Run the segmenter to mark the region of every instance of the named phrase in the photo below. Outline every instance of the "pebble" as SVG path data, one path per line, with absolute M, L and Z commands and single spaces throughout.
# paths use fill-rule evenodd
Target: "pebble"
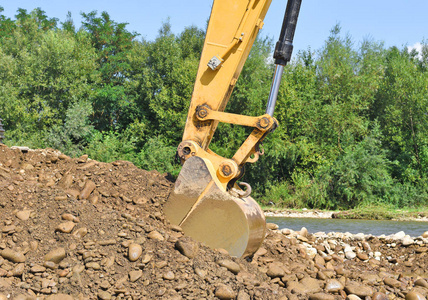
M 402 240 L 402 242 L 403 246 L 407 246 L 412 245 L 414 244 L 414 240 L 408 235 L 406 235 Z
M 80 192 L 79 197 L 80 199 L 84 199 L 84 200 L 88 199 L 88 198 L 93 191 L 96 187 L 96 185 L 93 181 L 89 180 L 85 183 L 83 190 Z
M 391 277 L 387 277 L 384 279 L 384 283 L 389 286 L 391 287 L 395 287 L 397 288 L 401 286 L 401 282 Z
M 46 299 L 47 300 L 73 300 L 74 298 L 72 296 L 65 294 L 60 293 L 58 294 L 49 295 Z
M 129 245 L 128 250 L 128 259 L 132 262 L 134 262 L 138 260 L 142 254 L 142 248 L 139 244 L 133 243 Z
M 363 252 L 359 252 L 358 251 L 357 256 L 359 259 L 364 261 L 369 259 L 369 257 L 367 253 Z
M 30 217 L 32 210 L 22 210 L 24 211 L 19 211 L 16 213 L 16 217 L 21 220 L 24 221 L 28 220 Z
M 20 263 L 18 264 L 13 268 L 12 272 L 13 276 L 20 276 L 24 273 L 25 269 L 25 265 L 24 263 Z
M 273 223 L 266 223 L 266 228 L 272 230 L 277 230 L 279 227 L 277 224 Z
M 75 223 L 71 221 L 67 221 L 67 222 L 62 223 L 57 226 L 55 230 L 63 233 L 70 233 L 72 231 L 76 224 Z
M 157 231 L 151 231 L 148 235 L 147 237 L 151 239 L 160 241 L 164 241 L 164 237 Z
M 279 277 L 283 277 L 285 275 L 285 271 L 279 264 L 275 263 L 272 263 L 268 265 L 268 269 L 266 274 L 270 277 L 273 278 Z
M 185 237 L 181 237 L 183 238 L 178 239 L 176 243 L 175 244 L 175 248 L 183 255 L 189 258 L 193 258 L 195 257 L 199 250 L 198 244 L 189 238 Z
M 46 269 L 44 266 L 38 265 L 33 265 L 35 266 L 31 267 L 30 272 L 35 273 L 41 273 L 47 270 Z
M 0 254 L 3 258 L 15 263 L 22 263 L 26 261 L 26 258 L 24 254 L 20 252 L 14 251 L 8 247 L 0 252 Z
M 336 298 L 332 295 L 327 293 L 316 293 L 309 296 L 309 300 L 333 300 Z
M 215 296 L 221 300 L 225 300 L 234 299 L 236 296 L 236 294 L 230 286 L 224 284 L 220 284 L 217 288 L 215 292 Z
M 423 287 L 428 288 L 428 283 L 425 279 L 421 278 L 417 279 L 414 283 L 415 283 L 415 285 Z
M 57 264 L 59 264 L 66 256 L 66 252 L 64 248 L 60 247 L 50 251 L 50 252 L 45 255 L 44 260 L 47 261 L 51 261 Z
M 221 266 L 226 268 L 231 272 L 235 274 L 238 274 L 240 271 L 240 266 L 236 263 L 234 261 L 226 259 L 222 259 L 224 260 L 219 260 L 218 263 Z
M 164 279 L 169 280 L 174 280 L 175 278 L 175 276 L 173 272 L 171 271 L 167 271 L 163 276 Z
M 426 231 L 422 234 L 422 238 L 428 238 L 428 231 Z
M 424 296 L 417 292 L 413 291 L 412 291 L 408 293 L 407 293 L 405 297 L 405 300 L 426 300 L 426 298 Z
M 99 291 L 98 294 L 98 298 L 102 300 L 110 300 L 112 297 L 110 293 L 106 291 Z
M 385 294 L 381 292 L 376 292 L 374 295 L 373 293 L 372 300 L 389 300 L 388 296 Z
M 345 290 L 347 294 L 353 294 L 363 298 L 368 296 L 369 297 L 373 294 L 373 290 L 371 287 L 363 285 L 354 284 L 350 284 L 345 286 Z
M 325 286 L 325 290 L 330 293 L 338 292 L 344 288 L 343 284 L 339 281 L 335 279 L 328 279 Z
M 130 282 L 136 282 L 140 277 L 141 279 L 142 274 L 143 274 L 142 270 L 132 270 L 134 271 L 130 271 L 128 275 L 129 277 Z
M 362 300 L 361 298 L 354 294 L 351 294 L 347 296 L 346 299 L 347 300 Z
M 88 232 L 87 228 L 86 227 L 83 227 L 78 229 L 72 234 L 77 238 L 83 238 Z

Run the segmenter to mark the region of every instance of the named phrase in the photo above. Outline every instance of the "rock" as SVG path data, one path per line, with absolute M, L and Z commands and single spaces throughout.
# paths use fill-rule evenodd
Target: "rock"
M 303 226 L 299 232 L 301 236 L 306 238 L 308 235 L 308 230 L 304 227 Z
M 422 238 L 428 238 L 428 231 L 426 231 L 422 234 Z
M 426 298 L 421 294 L 417 292 L 413 291 L 412 291 L 408 293 L 407 293 L 405 297 L 405 300 L 426 300 Z
M 417 279 L 414 283 L 415 285 L 423 287 L 428 288 L 428 284 L 426 280 L 422 278 Z
M 248 300 L 252 299 L 249 297 L 251 296 L 247 294 L 244 290 L 240 290 L 237 296 L 237 300 Z
M 414 244 L 414 240 L 408 235 L 406 235 L 402 240 L 402 245 L 405 246 L 413 245 Z
M 15 266 L 12 271 L 12 275 L 15 276 L 22 276 L 23 272 L 24 274 L 25 269 L 25 265 L 24 263 L 20 263 L 16 265 Z
M 377 292 L 373 294 L 372 299 L 373 300 L 389 300 L 388 296 L 385 294 L 381 292 Z
M 169 280 L 174 280 L 175 278 L 175 276 L 173 272 L 171 271 L 167 271 L 163 276 L 164 279 Z
M 240 266 L 232 260 L 225 259 L 223 260 L 219 260 L 218 263 L 221 266 L 226 268 L 231 272 L 235 274 L 238 274 L 240 270 Z
M 367 253 L 363 252 L 359 252 L 358 251 L 357 256 L 359 259 L 364 261 L 369 259 L 369 257 Z
M 136 282 L 140 277 L 141 279 L 142 274 L 143 274 L 142 270 L 132 270 L 134 271 L 130 271 L 128 275 L 129 277 L 130 282 Z
M 55 230 L 63 233 L 70 233 L 72 231 L 76 224 L 75 223 L 71 221 L 67 221 L 67 222 L 62 223 L 57 226 Z
M 385 278 L 384 279 L 384 283 L 389 286 L 395 288 L 393 287 L 398 288 L 401 286 L 401 282 L 391 277 L 387 277 Z
M 98 294 L 98 298 L 102 300 L 110 300 L 112 296 L 111 295 L 109 292 L 105 291 L 99 291 Z
M 44 260 L 47 261 L 51 261 L 57 264 L 58 264 L 66 257 L 66 253 L 65 249 L 60 247 L 50 251 L 50 252 L 45 255 Z
M 142 247 L 138 244 L 133 243 L 129 245 L 128 250 L 128 258 L 131 262 L 135 262 L 142 254 Z
M 306 277 L 301 280 L 300 279 L 300 283 L 304 285 L 306 289 L 306 293 L 316 293 L 321 291 L 321 281 L 318 280 L 310 277 Z
M 75 299 L 71 296 L 66 294 L 58 293 L 60 294 L 56 294 L 50 295 L 46 298 L 44 299 L 49 300 L 73 300 Z
M 15 214 L 17 218 L 23 221 L 25 221 L 29 219 L 31 214 L 32 210 L 22 210 L 24 211 L 19 211 Z
M 406 235 L 404 231 L 399 231 L 401 232 L 398 232 L 392 236 L 392 239 L 399 240 L 403 239 L 405 236 Z
M 175 244 L 175 248 L 183 255 L 189 258 L 193 258 L 195 257 L 199 250 L 198 244 L 189 238 L 185 237 L 181 237 L 183 238 L 178 239 L 176 243 Z
M 270 277 L 273 278 L 279 277 L 283 277 L 285 274 L 285 270 L 277 263 L 272 263 L 268 265 L 268 269 L 266 274 Z
M 352 294 L 351 294 L 347 296 L 346 299 L 347 300 L 362 300 L 361 298 L 356 295 Z
M 83 227 L 78 229 L 72 234 L 77 238 L 83 238 L 88 232 L 87 228 L 86 227 Z
M 365 285 L 361 285 L 353 283 L 345 286 L 345 290 L 348 295 L 350 294 L 354 294 L 358 296 L 363 298 L 368 296 L 370 297 L 373 293 L 374 292 L 372 288 L 368 286 Z
M 277 224 L 273 223 L 266 223 L 266 228 L 272 230 L 277 230 L 279 227 Z
M 88 264 L 87 262 L 85 266 L 86 268 L 87 269 L 100 270 L 101 268 L 100 264 L 96 262 L 88 262 Z
M 14 251 L 8 247 L 0 252 L 0 254 L 3 258 L 15 263 L 22 263 L 26 261 L 26 258 L 24 254 L 20 252 Z
M 345 252 L 345 257 L 350 260 L 356 257 L 356 254 L 351 250 L 349 250 Z
M 164 237 L 157 231 L 151 231 L 148 235 L 147 237 L 151 239 L 160 241 L 164 241 Z
M 314 293 L 316 294 L 309 295 L 309 300 L 333 300 L 336 298 L 333 295 L 325 293 Z
M 224 284 L 220 284 L 217 288 L 215 292 L 215 296 L 220 299 L 223 300 L 234 299 L 236 296 L 236 294 L 230 286 Z
M 344 288 L 343 284 L 339 281 L 335 279 L 328 279 L 325 285 L 325 290 L 330 293 L 334 293 L 339 291 L 343 289 Z
M 86 180 L 84 187 L 80 193 L 79 196 L 80 199 L 88 199 L 88 198 L 93 191 L 96 187 L 96 185 L 93 181 L 89 180 L 87 182 Z
M 30 272 L 33 273 L 41 273 L 47 270 L 46 269 L 44 266 L 38 265 L 33 265 L 35 266 L 31 267 Z

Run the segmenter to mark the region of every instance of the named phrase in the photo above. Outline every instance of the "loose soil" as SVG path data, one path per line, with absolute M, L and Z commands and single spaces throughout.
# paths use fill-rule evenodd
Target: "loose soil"
M 22 151 L 0 145 L 0 299 L 264 299 L 415 299 L 426 299 L 428 292 L 428 266 L 427 239 L 420 238 L 405 245 L 398 241 L 382 240 L 373 236 L 366 240 L 345 237 L 341 238 L 317 238 L 303 229 L 297 234 L 278 230 L 270 223 L 266 238 L 262 246 L 252 259 L 246 260 L 229 256 L 224 250 L 213 250 L 185 236 L 177 226 L 170 226 L 163 216 L 162 208 L 174 184 L 165 174 L 139 169 L 129 162 L 122 161 L 103 163 L 92 160 L 86 156 L 71 158 L 52 149 Z

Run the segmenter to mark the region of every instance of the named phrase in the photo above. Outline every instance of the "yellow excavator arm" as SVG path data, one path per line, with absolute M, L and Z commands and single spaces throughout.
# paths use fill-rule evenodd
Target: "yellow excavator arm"
M 208 27 L 182 141 L 178 147 L 177 153 L 183 163 L 183 167 L 177 179 L 174 189 L 164 207 L 164 213 L 171 223 L 182 227 L 184 233 L 214 248 L 225 248 L 231 255 L 246 257 L 250 256 L 261 246 L 265 233 L 265 221 L 263 213 L 258 204 L 249 195 L 251 189 L 248 184 L 239 183 L 247 187 L 245 191 L 236 185 L 237 180 L 242 177 L 245 163 L 255 163 L 260 156 L 259 145 L 268 133 L 274 130 L 278 125 L 273 116 L 274 108 L 283 66 L 290 60 L 294 33 L 301 2 L 301 0 L 289 0 L 287 7 L 280 39 L 276 47 L 274 57 L 277 65 L 265 115 L 254 117 L 228 113 L 224 113 L 225 108 L 258 33 L 263 26 L 263 21 L 272 0 L 214 0 Z M 219 122 L 252 127 L 253 131 L 230 159 L 216 154 L 208 148 Z

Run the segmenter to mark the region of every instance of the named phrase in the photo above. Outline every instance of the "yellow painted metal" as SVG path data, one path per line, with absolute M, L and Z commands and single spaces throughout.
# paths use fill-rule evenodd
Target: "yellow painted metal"
M 277 126 L 277 121 L 268 115 L 254 117 L 225 113 L 224 110 L 257 34 L 263 25 L 263 20 L 272 0 L 214 0 L 206 37 L 182 141 L 177 150 L 178 155 L 184 164 L 176 182 L 175 187 L 164 207 L 164 212 L 168 220 L 173 224 L 180 225 L 185 233 L 213 248 L 224 248 L 232 255 L 246 257 L 250 256 L 260 247 L 265 235 L 265 220 L 262 211 L 254 199 L 248 196 L 235 184 L 231 185 L 231 181 L 241 177 L 243 173 L 243 165 L 247 162 L 254 163 L 259 158 L 258 146 L 265 136 Z M 253 131 L 232 158 L 228 159 L 218 155 L 209 149 L 209 145 L 219 122 L 223 122 L 253 127 Z
M 262 25 L 271 0 L 214 0 L 213 5 L 197 75 L 186 124 L 183 139 L 196 141 L 202 149 L 207 150 L 219 121 L 213 121 L 202 124 L 195 116 L 197 106 L 207 104 L 212 110 L 220 111 L 224 110 L 257 34 Z M 218 69 L 214 70 L 207 66 L 213 56 L 221 57 L 224 61 Z M 225 51 L 233 44 L 232 48 L 225 54 Z

